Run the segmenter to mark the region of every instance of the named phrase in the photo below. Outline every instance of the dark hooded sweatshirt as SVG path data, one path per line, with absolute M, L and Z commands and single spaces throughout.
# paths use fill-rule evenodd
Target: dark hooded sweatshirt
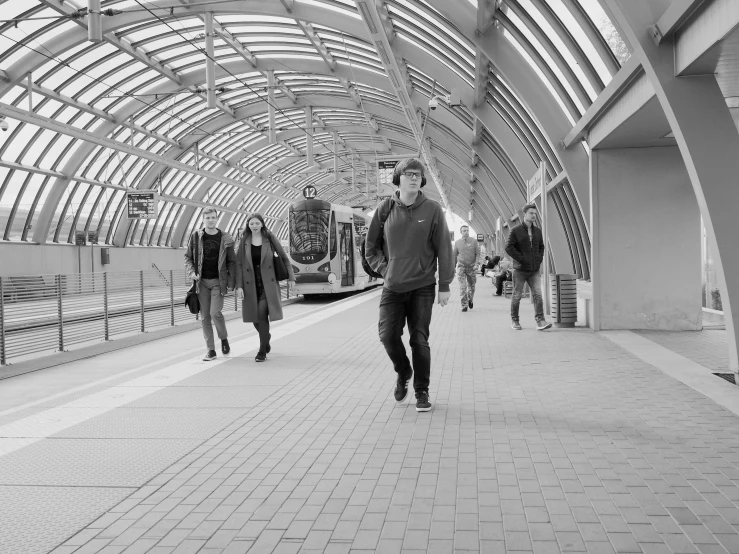
M 399 194 L 397 190 L 393 197 L 381 203 L 375 211 L 367 233 L 366 244 L 366 258 L 372 269 L 381 274 L 384 279 L 384 286 L 394 293 L 403 293 L 436 283 L 435 275 L 438 261 L 439 277 L 439 292 L 447 292 L 454 277 L 454 267 L 451 240 L 442 208 L 437 202 L 427 199 L 423 193 L 419 193 L 413 205 L 405 206 L 399 199 Z M 384 234 L 380 221 L 380 214 L 389 212 L 384 225 Z M 378 249 L 378 242 L 383 246 Z

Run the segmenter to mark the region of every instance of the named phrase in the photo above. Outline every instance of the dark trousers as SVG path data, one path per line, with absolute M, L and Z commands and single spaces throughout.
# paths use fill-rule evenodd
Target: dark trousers
M 542 292 L 541 286 L 542 276 L 538 271 L 534 272 L 525 272 L 517 269 L 513 271 L 513 277 L 514 289 L 511 304 L 511 317 L 512 321 L 519 321 L 519 307 L 525 284 L 528 283 L 534 301 L 535 315 L 536 322 L 545 320 L 544 316 Z
M 253 323 L 254 328 L 258 331 L 260 340 L 260 351 L 265 352 L 271 338 L 268 305 L 266 297 L 262 288 L 261 295 L 258 295 L 258 322 Z
M 435 295 L 435 284 L 427 286 L 404 293 L 394 293 L 385 288 L 382 293 L 378 326 L 380 339 L 399 376 L 408 377 L 413 369 L 414 375 L 414 388 L 415 392 L 429 391 L 431 357 L 428 340 L 430 323 Z M 401 338 L 407 319 L 413 363 L 412 368 Z
M 505 274 L 497 276 L 494 280 L 496 288 L 496 292 L 495 294 L 500 296 L 502 293 L 503 282 L 512 280 L 510 273 L 506 272 Z

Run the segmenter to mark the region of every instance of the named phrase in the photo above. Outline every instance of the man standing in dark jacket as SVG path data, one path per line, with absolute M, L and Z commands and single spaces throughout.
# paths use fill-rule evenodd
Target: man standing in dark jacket
M 505 250 L 508 255 L 513 259 L 513 277 L 514 291 L 512 296 L 511 309 L 512 328 L 516 330 L 522 330 L 519 321 L 519 305 L 525 284 L 528 283 L 534 300 L 536 322 L 538 331 L 550 328 L 552 323 L 545 322 L 541 286 L 541 275 L 539 271 L 545 251 L 545 247 L 541 230 L 533 225 L 537 214 L 537 208 L 535 204 L 528 204 L 523 207 L 523 224 L 513 228 L 509 234 Z
M 444 307 L 449 299 L 454 270 L 451 241 L 443 210 L 439 204 L 426 198 L 420 190 L 425 184 L 424 167 L 419 160 L 411 158 L 397 164 L 392 181 L 399 189 L 393 197 L 382 202 L 375 211 L 367 232 L 365 256 L 372 269 L 383 276 L 384 286 L 380 303 L 379 326 L 380 339 L 393 363 L 397 378 L 394 395 L 397 402 L 402 402 L 408 395 L 408 383 L 413 375 L 417 412 L 430 411 L 429 390 L 431 357 L 428 340 L 430 323 L 435 293 L 437 262 L 439 277 L 438 303 Z M 409 330 L 413 364 L 409 360 L 401 338 L 407 320 Z

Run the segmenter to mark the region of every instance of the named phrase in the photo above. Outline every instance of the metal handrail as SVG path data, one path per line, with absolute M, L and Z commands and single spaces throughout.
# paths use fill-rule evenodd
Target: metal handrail
M 192 283 L 187 278 L 185 270 L 162 270 L 155 267 L 148 271 L 117 272 L 0 277 L 0 365 L 7 365 L 11 359 L 41 352 L 63 351 L 71 345 L 107 341 L 125 334 L 134 334 L 196 321 L 199 317 L 190 313 L 184 303 L 187 291 Z M 233 299 L 233 311 L 240 311 L 240 302 L 232 290 L 225 297 Z M 282 300 L 289 299 L 289 290 L 285 281 L 280 284 Z

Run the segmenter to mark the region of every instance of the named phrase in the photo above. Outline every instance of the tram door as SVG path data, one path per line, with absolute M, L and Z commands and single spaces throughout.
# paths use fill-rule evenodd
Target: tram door
M 352 236 L 352 223 L 340 223 L 340 250 L 341 272 L 341 286 L 348 286 L 354 285 L 354 252 Z

